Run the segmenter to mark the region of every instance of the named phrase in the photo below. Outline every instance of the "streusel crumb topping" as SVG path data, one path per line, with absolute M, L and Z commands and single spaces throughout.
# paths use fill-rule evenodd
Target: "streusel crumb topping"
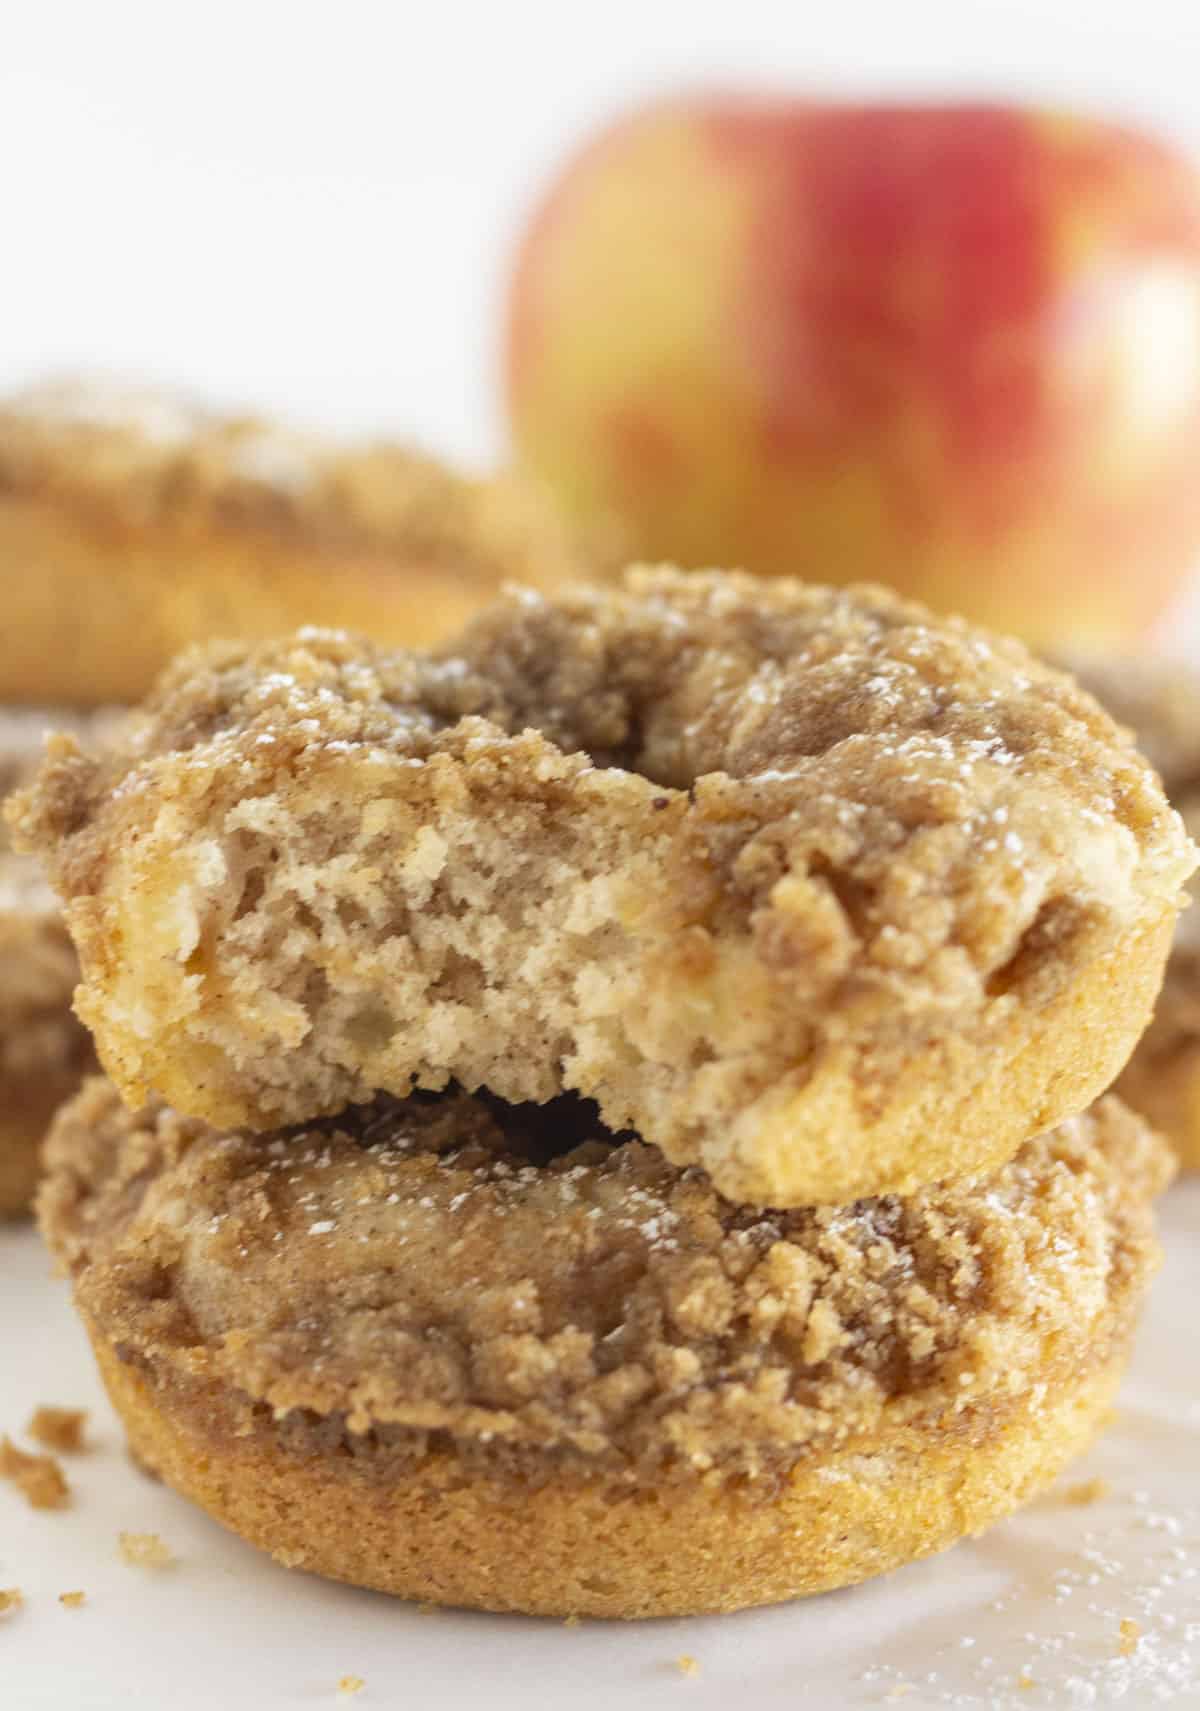
M 0 494 L 40 497 L 122 518 L 138 528 L 162 521 L 181 531 L 200 523 L 255 528 L 325 546 L 400 548 L 411 557 L 492 583 L 505 575 L 535 581 L 578 573 L 583 558 L 546 497 L 527 481 L 507 476 L 476 478 L 457 474 L 434 458 L 402 445 L 381 441 L 359 445 L 303 432 L 250 415 L 227 415 L 168 391 L 71 380 L 47 383 L 0 403 Z
M 453 1093 L 387 1101 L 277 1137 L 219 1133 L 158 1106 L 130 1114 L 107 1083 L 96 1081 L 62 1114 L 50 1142 L 42 1226 L 74 1280 L 78 1304 L 125 1356 L 191 1383 L 216 1378 L 300 1430 L 366 1433 L 450 1434 L 463 1451 L 498 1456 L 531 1448 L 635 1470 L 757 1469 L 835 1445 L 869 1446 L 884 1424 L 976 1430 L 1011 1400 L 1103 1360 L 1156 1256 L 1149 1201 L 1170 1173 L 1164 1144 L 1114 1100 L 1032 1142 L 995 1178 L 834 1208 L 770 1211 L 730 1205 L 698 1169 L 680 1169 L 634 1138 L 608 1136 L 584 1101 L 527 1109 Z

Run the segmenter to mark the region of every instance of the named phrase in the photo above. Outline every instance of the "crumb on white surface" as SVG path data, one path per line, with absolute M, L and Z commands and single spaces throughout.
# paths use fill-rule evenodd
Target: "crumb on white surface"
M 675 1659 L 675 1666 L 682 1676 L 692 1678 L 699 1676 L 700 1672 L 700 1664 L 696 1658 L 687 1654 L 682 1654 Z
M 356 1675 L 345 1675 L 339 1679 L 337 1690 L 339 1697 L 346 1698 L 358 1695 L 366 1685 L 364 1679 Z
M 123 1560 L 129 1565 L 157 1570 L 165 1569 L 173 1565 L 176 1560 L 171 1550 L 157 1533 L 149 1532 L 144 1533 L 123 1531 L 118 1534 L 119 1549 Z
M 1101 1500 L 1111 1492 L 1111 1486 L 1107 1480 L 1098 1477 L 1070 1485 L 1062 1493 L 1063 1502 L 1072 1506 L 1089 1506 Z
M 0 1615 L 6 1614 L 21 1607 L 25 1601 L 21 1588 L 13 1587 L 5 1589 L 0 1589 Z
M 1141 1624 L 1133 1618 L 1126 1617 L 1121 1619 L 1119 1626 L 1119 1654 L 1126 1657 L 1132 1656 L 1137 1650 L 1142 1633 Z
M 77 1609 L 82 1607 L 86 1600 L 86 1594 L 81 1590 L 60 1592 L 58 1601 L 64 1607 L 70 1609 Z
M 44 1404 L 36 1408 L 26 1428 L 27 1435 L 48 1449 L 67 1454 L 80 1452 L 84 1447 L 84 1428 L 89 1413 L 86 1409 Z
M 59 1463 L 53 1456 L 24 1451 L 5 1435 L 0 1441 L 0 1477 L 14 1483 L 32 1508 L 48 1510 L 65 1508 L 70 1500 L 70 1487 Z

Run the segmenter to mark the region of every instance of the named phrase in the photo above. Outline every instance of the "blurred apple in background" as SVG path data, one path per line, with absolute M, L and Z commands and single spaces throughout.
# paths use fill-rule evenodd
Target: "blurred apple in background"
M 968 106 L 834 106 L 701 96 L 657 106 L 614 126 L 571 164 L 537 213 L 518 256 L 510 303 L 506 384 L 517 451 L 585 521 L 616 516 L 637 555 L 842 581 L 869 577 L 1041 642 L 1110 643 L 1135 637 L 1164 608 L 1200 555 L 1200 187 L 1191 165 L 1163 144 L 1119 126 L 1047 112 Z

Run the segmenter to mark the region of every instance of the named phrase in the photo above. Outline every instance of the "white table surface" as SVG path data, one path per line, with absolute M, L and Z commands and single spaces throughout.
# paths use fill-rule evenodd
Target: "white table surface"
M 67 1463 L 76 1499 L 63 1513 L 32 1512 L 11 1488 L 0 1486 L 0 1587 L 21 1586 L 26 1604 L 0 1619 L 0 1708 L 11 1711 L 265 1711 L 332 1706 L 461 1711 L 632 1711 L 673 1707 L 710 1711 L 753 1700 L 754 1711 L 810 1711 L 892 1705 L 1044 1711 L 1048 1708 L 1200 1706 L 1200 1180 L 1170 1193 L 1162 1211 L 1168 1251 L 1114 1423 L 1088 1458 L 1065 1475 L 1059 1490 L 1094 1477 L 1109 1481 L 1108 1495 L 1084 1507 L 1052 1495 L 977 1541 L 863 1587 L 801 1604 L 721 1619 L 578 1625 L 418 1610 L 281 1569 L 132 1468 L 67 1301 L 32 1230 L 0 1232 L 0 1430 L 19 1431 L 38 1402 L 91 1407 L 91 1450 Z M 119 1531 L 158 1532 L 178 1561 L 161 1573 L 128 1567 L 118 1555 Z M 1138 1621 L 1143 1633 L 1134 1658 L 1119 1655 L 1121 1619 Z M 366 1685 L 352 1700 L 338 1696 L 341 1677 L 360 1676 Z M 84 1608 L 63 1609 L 59 1592 L 85 1590 Z M 681 1655 L 696 1658 L 700 1673 L 686 1677 L 676 1665 Z

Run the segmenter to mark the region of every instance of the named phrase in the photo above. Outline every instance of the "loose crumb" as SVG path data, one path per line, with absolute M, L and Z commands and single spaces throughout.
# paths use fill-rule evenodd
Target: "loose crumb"
M 1070 1486 L 1062 1494 L 1064 1503 L 1073 1506 L 1088 1506 L 1100 1501 L 1111 1492 L 1111 1484 L 1103 1478 L 1094 1478 Z
M 581 1622 L 580 1615 L 573 1613 L 565 1617 L 563 1625 L 568 1628 L 575 1628 L 579 1626 Z
M 700 1665 L 697 1659 L 687 1654 L 683 1654 L 677 1657 L 675 1661 L 676 1667 L 682 1676 L 691 1678 L 698 1677 L 700 1673 Z
M 123 1559 L 128 1565 L 160 1570 L 172 1566 L 176 1560 L 171 1550 L 156 1533 L 140 1533 L 121 1531 L 118 1536 L 120 1552 Z
M 362 1691 L 365 1686 L 364 1678 L 354 1675 L 347 1675 L 340 1678 L 337 1689 L 339 1697 L 349 1698 L 356 1695 Z
M 417 1613 L 422 1616 L 429 1616 L 435 1614 L 438 1607 L 432 1603 L 424 1602 L 417 1605 Z
M 29 1436 L 46 1447 L 61 1453 L 77 1453 L 84 1448 L 84 1429 L 88 1410 L 52 1405 L 40 1405 L 35 1410 L 26 1429 Z
M 1119 1625 L 1119 1651 L 1121 1656 L 1128 1657 L 1134 1655 L 1138 1648 L 1141 1636 L 1141 1625 L 1135 1620 L 1131 1618 L 1123 1618 Z
M 1028 1674 L 1023 1672 L 1017 1679 L 1017 1683 L 1018 1689 L 1025 1692 L 1032 1691 L 1036 1685 L 1034 1679 Z
M 272 1553 L 274 1560 L 279 1564 L 289 1570 L 299 1567 L 306 1559 L 306 1553 L 301 1550 L 291 1549 L 286 1547 L 277 1550 Z
M 6 1614 L 21 1607 L 24 1602 L 24 1597 L 20 1588 L 0 1589 L 0 1615 Z
M 77 1609 L 83 1606 L 86 1600 L 86 1594 L 81 1590 L 63 1592 L 59 1596 L 60 1604 L 69 1609 Z
M 60 1465 L 53 1456 L 30 1453 L 22 1450 L 5 1435 L 0 1441 L 0 1477 L 12 1481 L 23 1494 L 32 1508 L 45 1510 L 65 1508 L 70 1500 L 70 1488 Z

